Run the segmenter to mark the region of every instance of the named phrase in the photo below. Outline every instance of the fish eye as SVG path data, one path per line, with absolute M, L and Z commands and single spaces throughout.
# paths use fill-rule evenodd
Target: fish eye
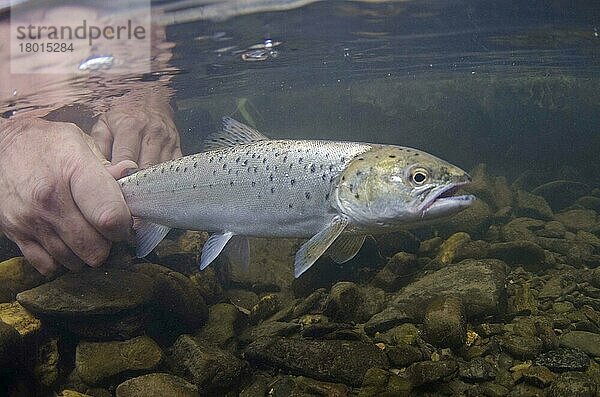
M 418 185 L 422 185 L 429 177 L 428 171 L 422 168 L 418 168 L 414 170 L 413 170 L 411 175 L 411 179 L 414 184 Z

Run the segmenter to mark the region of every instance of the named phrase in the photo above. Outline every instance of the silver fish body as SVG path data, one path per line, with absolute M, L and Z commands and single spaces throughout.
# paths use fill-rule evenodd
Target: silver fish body
M 305 271 L 325 252 L 339 264 L 349 260 L 358 252 L 367 234 L 374 234 L 431 221 L 456 213 L 471 204 L 473 196 L 454 196 L 455 190 L 469 181 L 470 177 L 461 169 L 422 151 L 399 146 L 317 140 L 271 140 L 249 127 L 229 118 L 224 118 L 224 132 L 211 136 L 207 141 L 207 151 L 156 165 L 119 180 L 126 201 L 135 220 L 138 256 L 145 256 L 160 242 L 171 228 L 214 231 L 202 250 L 201 269 L 207 266 L 223 251 L 236 263 L 247 263 L 248 247 L 245 236 L 268 237 L 311 237 L 296 254 L 295 271 L 296 278 Z

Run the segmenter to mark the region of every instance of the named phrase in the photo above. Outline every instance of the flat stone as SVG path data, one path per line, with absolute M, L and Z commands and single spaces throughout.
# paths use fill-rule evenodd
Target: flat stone
M 297 323 L 273 321 L 268 321 L 247 329 L 240 336 L 240 341 L 244 344 L 248 344 L 257 339 L 263 337 L 287 336 L 300 331 L 301 325 Z
M 566 228 L 572 231 L 584 230 L 585 231 L 592 231 L 597 224 L 597 215 L 594 210 L 586 209 L 573 209 L 558 213 L 555 215 L 556 219 L 562 223 Z
M 209 313 L 208 320 L 205 326 L 200 329 L 195 335 L 199 339 L 211 344 L 221 347 L 226 347 L 231 345 L 234 341 L 237 329 L 239 328 L 241 319 L 239 310 L 235 306 L 225 303 L 220 303 L 209 307 Z
M 458 366 L 456 362 L 452 360 L 445 360 L 441 361 L 426 361 L 414 363 L 406 369 L 406 374 L 408 378 L 414 386 L 421 386 L 421 385 L 433 383 L 441 381 L 455 374 L 458 370 Z
M 269 293 L 261 297 L 257 303 L 251 308 L 249 315 L 248 321 L 252 324 L 257 324 L 262 321 L 275 314 L 280 308 L 281 304 L 278 295 L 273 293 Z
M 504 240 L 507 241 L 536 241 L 536 237 L 535 230 L 543 230 L 545 222 L 541 220 L 524 217 L 520 217 L 512 220 L 502 227 L 501 233 Z
M 580 371 L 585 371 L 590 365 L 590 359 L 584 352 L 578 349 L 566 348 L 559 348 L 541 354 L 537 356 L 533 363 L 539 366 L 544 366 L 555 372 Z
M 570 332 L 563 334 L 559 339 L 561 346 L 565 347 L 578 349 L 592 356 L 596 357 L 600 356 L 600 335 L 595 333 L 584 331 L 570 331 Z
M 247 363 L 239 359 L 230 353 L 215 346 L 202 341 L 189 335 L 181 335 L 169 350 L 169 362 L 175 374 L 189 380 L 197 386 L 201 395 L 225 395 L 228 391 L 237 389 L 244 380 L 248 372 Z
M 589 209 L 591 209 L 597 212 L 600 212 L 600 197 L 592 196 L 583 196 L 578 199 L 575 204 L 583 207 Z
M 463 345 L 466 337 L 466 320 L 464 315 L 464 311 L 461 299 L 454 296 L 436 298 L 429 304 L 425 312 L 423 327 L 423 337 L 432 344 L 439 347 L 448 347 L 455 348 Z
M 462 379 L 472 382 L 476 382 L 492 380 L 496 377 L 496 371 L 492 365 L 482 357 L 476 357 L 467 362 L 463 364 L 460 364 L 459 375 Z
M 504 262 L 495 259 L 479 260 L 468 259 L 454 265 L 449 265 L 433 273 L 427 274 L 417 281 L 410 284 L 396 295 L 391 306 L 395 306 L 413 312 L 415 316 L 422 318 L 426 307 L 434 298 L 446 296 L 456 296 L 462 300 L 467 318 L 495 315 L 503 312 L 506 306 L 505 280 L 506 276 L 505 270 L 506 266 Z
M 374 367 L 387 369 L 389 365 L 388 360 L 384 352 L 374 345 L 357 341 L 327 340 L 312 340 L 275 337 L 276 338 L 261 338 L 253 342 L 246 348 L 244 356 L 252 365 L 272 367 L 292 373 L 326 381 L 337 381 L 353 386 L 360 386 L 363 378 L 367 370 Z
M 163 354 L 160 348 L 153 340 L 146 336 L 141 336 L 126 341 L 100 342 L 80 342 L 76 349 L 75 364 L 77 372 L 83 381 L 91 385 L 95 385 L 111 379 L 125 372 L 130 372 L 150 370 L 159 365 L 163 358 Z
M 33 335 L 40 331 L 42 325 L 41 321 L 30 313 L 22 306 L 17 302 L 13 302 L 11 303 L 6 303 L 0 304 L 0 320 L 14 327 L 18 331 L 21 336 L 26 337 Z
M 531 359 L 537 356 L 543 350 L 543 344 L 540 339 L 532 335 L 526 336 L 508 334 L 502 336 L 500 339 L 500 346 L 510 354 L 515 357 L 522 359 Z
M 70 272 L 50 282 L 20 293 L 16 296 L 19 303 L 35 314 L 69 318 L 96 315 L 114 314 L 134 309 L 149 303 L 152 299 L 154 291 L 154 283 L 148 276 L 139 273 L 115 269 L 92 269 L 76 273 Z
M 378 332 L 384 332 L 404 323 L 411 322 L 415 320 L 414 316 L 410 314 L 405 310 L 392 306 L 374 315 L 365 323 L 364 328 L 365 332 L 369 335 L 373 335 Z
M 36 287 L 45 281 L 45 277 L 38 272 L 22 257 L 15 257 L 0 263 L 0 303 L 11 302 L 15 300 L 16 295 L 20 292 Z
M 127 380 L 119 385 L 116 390 L 116 397 L 163 397 L 167 396 L 172 397 L 199 397 L 200 395 L 196 386 L 177 376 L 165 373 L 152 373 Z
M 395 367 L 400 368 L 406 367 L 416 362 L 421 361 L 424 359 L 423 355 L 419 348 L 405 343 L 401 343 L 394 346 L 386 346 L 385 351 L 389 359 L 391 366 Z
M 551 372 L 548 368 L 541 366 L 531 366 L 523 371 L 521 375 L 525 382 L 538 387 L 543 388 L 548 386 L 556 379 L 556 375 Z

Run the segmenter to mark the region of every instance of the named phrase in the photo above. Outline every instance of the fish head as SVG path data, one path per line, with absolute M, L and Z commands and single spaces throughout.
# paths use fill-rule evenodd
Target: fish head
M 410 148 L 395 146 L 375 145 L 368 151 L 354 157 L 341 173 L 332 193 L 335 208 L 357 224 L 369 227 L 399 227 L 450 216 L 468 207 L 476 198 L 471 195 L 456 195 L 457 190 L 471 181 L 471 177 L 460 168 L 425 152 Z

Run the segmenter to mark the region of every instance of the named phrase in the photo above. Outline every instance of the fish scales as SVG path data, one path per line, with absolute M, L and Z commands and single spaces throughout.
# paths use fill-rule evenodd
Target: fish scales
M 370 149 L 371 144 L 312 140 L 268 140 L 200 153 L 154 166 L 121 180 L 120 184 L 126 201 L 133 215 L 175 228 L 213 231 L 226 230 L 246 236 L 281 237 L 308 237 L 318 232 L 336 215 L 330 203 L 332 186 L 339 174 L 355 156 Z

